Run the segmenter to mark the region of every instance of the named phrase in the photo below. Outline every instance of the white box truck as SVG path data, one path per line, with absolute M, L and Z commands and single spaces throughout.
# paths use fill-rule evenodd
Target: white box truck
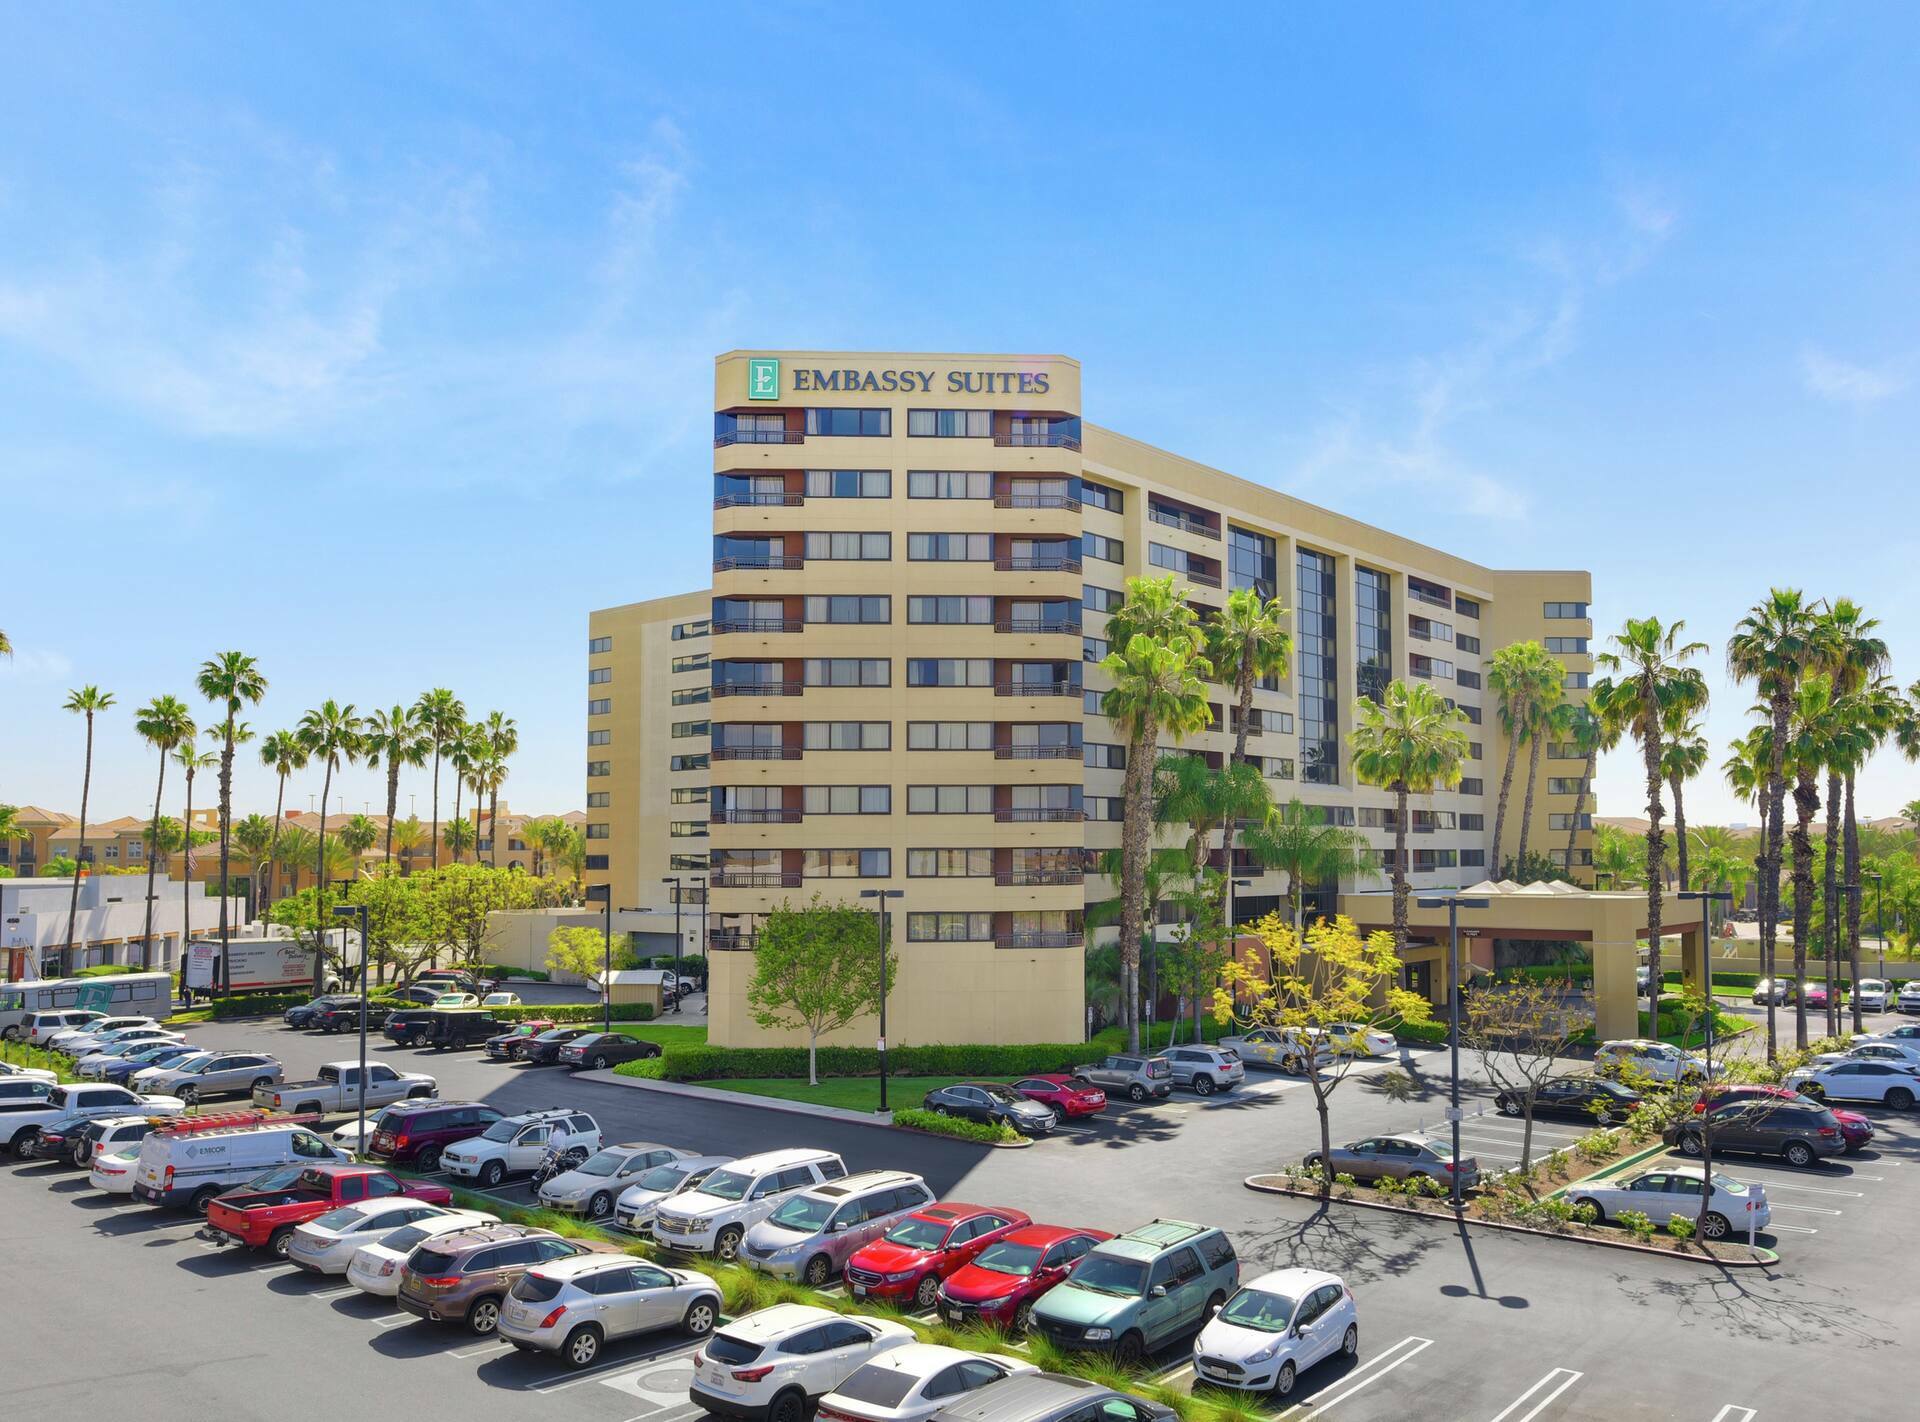
M 229 941 L 230 963 L 228 987 L 234 992 L 289 992 L 311 987 L 313 979 L 313 950 L 308 941 L 289 935 L 262 936 L 237 934 Z M 183 986 L 196 996 L 207 996 L 220 987 L 220 941 L 216 938 L 191 940 L 183 966 Z M 331 954 L 351 958 L 358 953 L 357 934 L 341 929 L 328 930 Z M 342 983 L 337 969 L 331 960 L 325 970 L 323 991 L 340 991 Z

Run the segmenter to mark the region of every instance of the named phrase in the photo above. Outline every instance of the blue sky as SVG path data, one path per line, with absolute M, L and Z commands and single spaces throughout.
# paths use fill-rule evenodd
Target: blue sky
M 56 708 L 70 685 L 97 681 L 122 701 L 100 731 L 95 812 L 138 813 L 153 770 L 128 713 L 227 646 L 256 652 L 273 685 L 253 724 L 271 730 L 329 694 L 371 709 L 439 683 L 517 718 L 527 739 L 506 796 L 527 809 L 578 806 L 586 610 L 706 583 L 711 356 L 732 346 L 1065 351 L 1085 362 L 1088 418 L 1496 566 L 1590 566 L 1602 631 L 1629 615 L 1680 617 L 1714 648 L 1716 746 L 1738 730 L 1749 698 L 1718 679 L 1719 640 L 1771 581 L 1856 597 L 1882 618 L 1903 683 L 1920 674 L 1913 481 L 1920 422 L 1919 92 L 1911 65 L 1920 17 L 1904 6 L 1455 7 L 761 6 L 36 6 L 5 2 L 0 62 L 0 521 L 11 552 L 0 612 L 19 654 L 0 670 L 0 799 L 75 808 L 81 726 Z M 1917 769 L 1884 756 L 1865 780 L 1863 809 L 1886 814 L 1920 792 Z M 1638 767 L 1620 755 L 1601 774 L 1603 812 L 1638 812 Z M 271 808 L 271 782 L 249 769 L 237 787 L 242 808 Z M 1693 792 L 1703 813 L 1740 816 L 1715 777 Z M 373 776 L 347 776 L 346 805 L 380 804 Z M 1241 383 L 1226 407 L 1198 393 L 1222 369 Z

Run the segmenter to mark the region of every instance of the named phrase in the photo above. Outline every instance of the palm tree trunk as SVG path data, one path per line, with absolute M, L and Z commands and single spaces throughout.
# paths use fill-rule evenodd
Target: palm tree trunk
M 1529 737 L 1529 761 L 1525 795 L 1516 848 L 1516 864 L 1523 869 L 1528 845 L 1531 818 L 1534 804 L 1538 770 L 1542 751 L 1541 735 L 1537 733 Z
M 1860 851 L 1855 808 L 1855 775 L 1850 769 L 1845 778 L 1844 836 L 1845 840 L 1845 884 L 1850 887 L 1847 892 L 1846 915 L 1846 938 L 1850 982 L 1856 986 L 1850 998 L 1854 1032 L 1863 1031 L 1862 1015 L 1857 988 L 1860 978 L 1860 940 L 1862 893 L 1860 867 Z
M 1139 960 L 1142 934 L 1142 903 L 1152 815 L 1151 793 L 1153 762 L 1158 733 L 1157 722 L 1150 717 L 1138 729 L 1130 745 L 1123 785 L 1123 821 L 1120 950 L 1130 981 L 1126 1010 L 1128 1051 L 1140 1050 L 1138 999 Z
M 228 886 L 230 869 L 231 837 L 232 774 L 234 750 L 234 724 L 231 713 L 225 724 L 219 772 L 219 848 L 220 872 L 218 918 L 218 932 L 222 944 L 221 957 L 223 968 L 229 955 L 230 923 Z
M 325 935 L 327 928 L 325 864 L 326 821 L 326 806 L 330 791 L 332 764 L 329 758 L 323 778 L 323 793 L 320 806 L 315 867 L 316 875 L 316 932 L 312 992 L 318 997 L 324 989 Z
M 1404 959 L 1408 935 L 1408 904 L 1410 887 L 1407 877 L 1408 790 L 1404 781 L 1398 781 L 1395 786 L 1396 796 L 1393 896 L 1393 929 L 1396 953 Z
M 1648 989 L 1649 1035 L 1658 1037 L 1658 1010 L 1660 986 L 1663 982 L 1661 941 L 1665 836 L 1662 826 L 1662 747 L 1656 708 L 1648 705 L 1644 714 L 1651 725 L 1642 742 L 1648 800 L 1649 827 L 1647 836 L 1646 867 L 1648 903 L 1649 985 Z
M 1822 939 L 1828 990 L 1825 1016 L 1828 1036 L 1838 1036 L 1840 1019 L 1838 971 L 1839 952 L 1837 938 L 1840 926 L 1840 913 L 1837 893 L 1839 858 L 1842 851 L 1840 821 L 1841 802 L 1843 797 L 1842 778 L 1838 771 L 1829 768 L 1827 779 L 1826 828 L 1824 850 L 1824 874 L 1822 908 L 1824 926 Z
M 152 967 L 152 934 L 154 911 L 154 883 L 159 851 L 159 829 L 166 763 L 166 754 L 163 748 L 161 753 L 151 837 L 147 847 L 148 856 L 145 913 L 142 950 L 142 969 L 146 970 Z
M 450 822 L 460 822 L 460 810 L 461 794 L 464 783 L 464 777 L 456 774 L 456 786 L 453 813 Z M 450 849 L 451 859 L 454 864 L 458 864 L 460 860 L 460 854 L 457 846 Z
M 432 781 L 432 821 L 430 846 L 431 854 L 431 867 L 437 869 L 438 865 L 439 839 L 438 788 L 441 754 L 440 742 L 437 738 L 434 742 L 434 767 Z
M 1576 794 L 1573 811 L 1571 815 L 1567 841 L 1566 860 L 1569 876 L 1572 878 L 1576 839 L 1589 788 L 1597 767 L 1597 750 L 1590 750 L 1586 759 L 1581 788 Z M 1597 876 L 1593 881 L 1597 887 Z
M 1791 687 L 1776 687 L 1770 698 L 1772 721 L 1765 830 L 1767 859 L 1762 869 L 1760 920 L 1762 952 L 1769 978 L 1776 976 L 1780 873 L 1784 851 L 1785 749 L 1793 697 Z M 1776 1005 L 1770 992 L 1768 1010 L 1768 1058 L 1771 1063 L 1777 1055 Z
M 194 772 L 190 768 L 186 771 L 185 804 L 183 831 L 184 876 L 182 885 L 183 927 L 181 946 L 182 971 L 184 972 L 186 956 L 191 933 L 191 887 L 193 868 L 193 822 L 191 813 Z
M 1511 786 L 1517 764 L 1520 736 L 1517 726 L 1510 731 L 1508 749 L 1496 810 L 1496 818 L 1491 850 L 1491 877 L 1497 880 L 1501 877 L 1502 862 L 1501 855 L 1507 809 Z
M 1689 878 L 1689 850 L 1683 800 L 1682 779 L 1677 774 L 1668 779 L 1674 802 L 1674 825 L 1680 889 L 1685 890 L 1692 888 Z
M 490 867 L 498 868 L 499 841 L 498 824 L 498 788 L 496 784 L 490 791 L 488 817 L 488 822 L 490 833 Z
M 392 864 L 392 852 L 393 825 L 397 812 L 397 800 L 400 764 L 399 756 L 396 752 L 390 755 L 388 771 L 386 827 L 384 838 L 384 867 L 390 871 Z
M 70 903 L 66 939 L 70 967 L 74 966 L 72 961 L 77 918 L 77 902 L 81 873 L 86 864 L 86 825 L 90 790 L 91 758 L 93 746 L 94 713 L 89 709 L 86 713 L 86 745 L 83 778 L 83 791 L 80 808 L 78 861 L 70 894 Z
M 1237 676 L 1239 725 L 1235 736 L 1234 761 L 1238 763 L 1245 761 L 1247 740 L 1249 736 L 1254 678 L 1251 647 L 1243 650 Z
M 1814 771 L 1802 768 L 1797 774 L 1795 789 L 1796 822 L 1792 837 L 1794 906 L 1793 927 L 1794 933 L 1793 954 L 1795 982 L 1804 983 L 1808 939 L 1810 935 L 1813 883 L 1810 826 L 1818 807 L 1818 793 Z M 1805 993 L 1797 993 L 1796 1012 L 1796 1048 L 1804 1050 L 1808 1044 Z
M 264 907 L 262 918 L 272 909 L 271 889 L 274 885 L 272 875 L 277 863 L 278 842 L 283 818 L 285 778 L 284 772 L 278 778 L 275 817 L 266 859 L 267 871 L 267 889 L 263 896 Z

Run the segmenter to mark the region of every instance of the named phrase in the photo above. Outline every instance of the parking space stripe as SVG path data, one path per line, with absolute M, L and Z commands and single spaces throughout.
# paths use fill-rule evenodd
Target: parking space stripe
M 1556 1367 L 1493 1418 L 1491 1422 L 1531 1422 L 1539 1413 L 1585 1375 L 1581 1372 Z M 1529 1411 L 1514 1417 L 1515 1410 L 1523 1405 L 1538 1391 L 1554 1381 L 1557 1376 L 1563 1380 L 1535 1404 Z
M 1811 1235 L 1819 1232 L 1817 1228 L 1791 1225 L 1778 1223 L 1769 1223 L 1768 1232 L 1789 1232 L 1807 1234 Z
M 1726 1403 L 1710 1422 L 1752 1422 L 1757 1414 L 1754 1409 Z
M 450 1357 L 463 1360 L 483 1357 L 495 1353 L 509 1351 L 513 1348 L 510 1343 L 491 1343 L 481 1346 L 451 1352 Z
M 1286 1422 L 1304 1409 L 1310 1407 L 1316 1416 L 1375 1382 L 1431 1345 L 1434 1340 L 1412 1336 L 1395 1343 L 1344 1379 L 1353 1384 L 1333 1397 L 1295 1404 L 1278 1415 L 1276 1422 Z
M 1774 1210 L 1789 1210 L 1806 1213 L 1817 1213 L 1837 1217 L 1842 1214 L 1842 1210 L 1822 1206 L 1784 1202 L 1778 1202 L 1771 1205 Z
M 1840 1190 L 1824 1187 L 1807 1186 L 1789 1182 L 1769 1182 L 1768 1189 L 1784 1189 L 1802 1192 L 1854 1198 L 1864 1198 L 1866 1192 L 1858 1191 Z

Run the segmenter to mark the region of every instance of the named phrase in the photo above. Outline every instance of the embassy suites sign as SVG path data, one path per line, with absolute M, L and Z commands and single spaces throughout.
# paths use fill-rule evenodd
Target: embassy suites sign
M 1044 395 L 1050 393 L 1050 373 L 1021 371 L 882 369 L 796 367 L 790 372 L 792 394 L 827 392 L 845 394 L 876 393 L 931 394 L 935 393 Z M 748 393 L 751 400 L 780 400 L 781 396 L 781 362 L 779 358 L 748 358 Z

